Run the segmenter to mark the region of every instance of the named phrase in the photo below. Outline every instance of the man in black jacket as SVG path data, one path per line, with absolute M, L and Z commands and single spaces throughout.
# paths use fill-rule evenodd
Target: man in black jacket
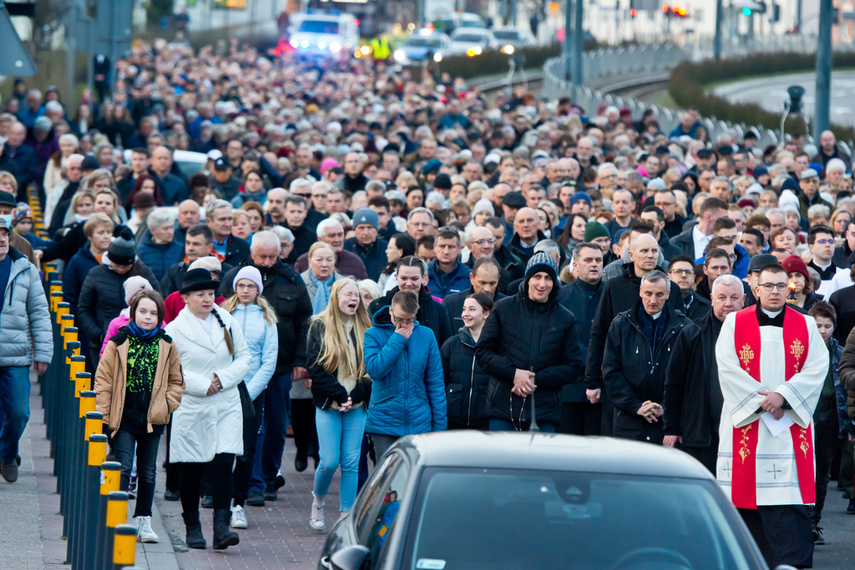
M 632 239 L 629 254 L 631 261 L 623 266 L 621 275 L 606 281 L 591 331 L 585 370 L 585 379 L 590 398 L 593 403 L 603 399 L 603 418 L 602 435 L 612 435 L 612 426 L 613 412 L 610 404 L 602 391 L 602 370 L 604 350 L 609 327 L 613 320 L 618 314 L 631 308 L 637 302 L 642 277 L 655 269 L 659 256 L 658 244 L 653 236 L 648 234 L 642 234 Z M 675 283 L 671 283 L 668 301 L 672 308 L 682 311 L 683 306 L 679 289 Z
M 206 208 L 206 223 L 213 233 L 213 249 L 224 258 L 224 262 L 233 266 L 241 265 L 250 253 L 250 247 L 246 241 L 231 235 L 233 206 L 225 200 L 213 200 Z
M 255 462 L 246 505 L 262 506 L 265 500 L 276 500 L 278 488 L 285 484 L 279 473 L 290 413 L 290 390 L 293 382 L 304 381 L 306 377 L 306 354 L 308 327 L 312 314 L 312 307 L 307 290 L 301 277 L 291 266 L 279 261 L 280 239 L 271 231 L 262 231 L 255 234 L 250 257 L 242 264 L 256 267 L 262 275 L 263 295 L 276 313 L 279 347 L 276 369 L 266 389 L 263 422 L 256 449 L 261 450 L 260 461 Z M 223 276 L 221 293 L 228 298 L 233 294 L 232 283 L 240 267 L 236 267 Z
M 682 234 L 671 238 L 671 244 L 681 248 L 683 254 L 690 256 L 696 262 L 703 258 L 706 246 L 713 237 L 713 227 L 716 220 L 727 215 L 727 204 L 718 198 L 707 198 L 700 207 L 697 217 L 698 223 L 685 230 Z
M 733 275 L 720 276 L 713 284 L 712 299 L 712 310 L 702 319 L 686 326 L 676 338 L 670 362 L 667 368 L 664 392 L 664 446 L 673 447 L 681 443 L 681 448 L 702 463 L 710 472 L 715 473 L 719 441 L 718 429 L 723 403 L 714 348 L 726 315 L 742 309 L 745 298 L 741 281 Z
M 412 291 L 418 294 L 419 300 L 419 308 L 416 317 L 420 325 L 430 328 L 436 336 L 438 345 L 441 346 L 453 333 L 449 316 L 446 310 L 441 304 L 434 300 L 425 287 L 427 280 L 427 267 L 424 261 L 413 256 L 406 256 L 399 261 L 396 272 L 398 286 L 389 291 L 386 295 L 374 300 L 369 306 L 369 313 L 372 317 L 379 310 L 391 305 L 392 299 L 399 290 L 406 291 Z
M 575 247 L 573 253 L 573 272 L 576 279 L 566 286 L 562 287 L 558 295 L 558 303 L 570 311 L 576 319 L 577 327 L 577 337 L 582 363 L 586 361 L 590 332 L 604 287 L 602 278 L 603 268 L 603 255 L 601 247 L 592 242 L 582 242 Z M 589 397 L 584 382 L 573 382 L 563 388 L 561 398 L 561 413 L 558 429 L 559 433 L 582 435 L 599 435 L 601 430 L 602 404 L 598 401 L 592 403 L 593 390 Z
M 388 264 L 386 252 L 388 242 L 378 237 L 379 227 L 379 218 L 377 213 L 369 208 L 361 208 L 354 213 L 352 225 L 356 236 L 345 240 L 343 249 L 358 256 L 362 261 L 369 279 L 377 281 L 381 272 Z
M 668 266 L 668 275 L 671 281 L 677 284 L 680 290 L 684 307 L 685 314 L 691 321 L 697 321 L 704 318 L 709 312 L 710 308 L 710 301 L 694 293 L 693 287 L 695 280 L 695 266 L 691 258 L 683 254 L 673 257 Z
M 213 235 L 209 227 L 204 224 L 197 224 L 187 229 L 184 244 L 185 258 L 170 266 L 161 280 L 160 287 L 164 298 L 176 291 L 180 290 L 185 275 L 190 265 L 197 259 L 201 257 L 212 256 L 217 257 L 216 252 L 212 250 Z M 231 265 L 221 262 L 223 275 L 233 269 Z
M 691 322 L 682 313 L 671 308 L 668 303 L 671 286 L 666 274 L 656 269 L 641 277 L 640 298 L 631 309 L 620 313 L 610 325 L 605 348 L 602 370 L 604 384 L 610 401 L 614 407 L 614 436 L 659 444 L 663 441 L 663 411 L 665 372 L 673 352 L 672 348 L 680 331 Z
M 446 296 L 443 300 L 443 306 L 447 311 L 452 324 L 452 330 L 457 331 L 464 326 L 462 316 L 464 301 L 470 295 L 481 292 L 491 298 L 494 302 L 506 297 L 498 289 L 500 268 L 497 261 L 490 257 L 482 257 L 474 262 L 469 278 L 471 285 L 469 289 Z
M 496 303 L 485 324 L 476 347 L 476 359 L 479 366 L 491 376 L 488 392 L 488 410 L 490 431 L 529 430 L 534 418 L 541 431 L 555 433 L 559 420 L 559 397 L 564 384 L 578 380 L 582 365 L 578 343 L 575 319 L 572 314 L 558 303 L 558 268 L 553 258 L 544 252 L 538 252 L 532 256 L 526 267 L 524 287 L 514 295 Z
M 672 244 L 667 233 L 664 231 L 665 223 L 664 213 L 657 206 L 649 205 L 643 208 L 640 219 L 652 225 L 653 229 L 653 235 L 657 240 L 661 252 L 666 262 L 670 261 L 673 257 L 682 253 L 680 248 Z

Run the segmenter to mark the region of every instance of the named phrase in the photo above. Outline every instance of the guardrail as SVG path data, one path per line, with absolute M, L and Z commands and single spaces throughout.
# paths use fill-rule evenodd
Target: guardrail
M 102 414 L 95 411 L 95 395 L 91 373 L 84 372 L 86 359 L 81 353 L 81 345 L 68 302 L 63 301 L 61 282 L 54 266 L 48 265 L 45 279 L 54 339 L 54 356 L 44 375 L 39 378 L 45 411 L 46 432 L 51 444 L 49 453 L 53 459 L 57 492 L 60 496 L 60 513 L 63 518 L 63 534 L 67 541 L 66 563 L 73 569 L 100 570 L 132 570 L 136 553 L 137 527 L 127 524 L 128 493 L 120 491 L 121 464 L 107 460 L 107 436 L 103 434 Z M 28 196 L 36 227 L 43 228 L 43 212 L 35 190 L 31 189 Z
M 631 110 L 632 120 L 638 120 L 646 109 L 652 109 L 663 132 L 669 132 L 679 125 L 681 112 L 656 105 L 642 103 L 633 98 L 619 97 L 584 86 L 585 81 L 606 76 L 617 76 L 634 73 L 670 71 L 685 60 L 700 61 L 713 56 L 713 43 L 711 38 L 702 38 L 686 45 L 662 44 L 600 49 L 583 54 L 583 87 L 572 98 L 574 103 L 587 110 L 596 109 L 601 103 Z M 742 40 L 722 41 L 722 57 L 742 56 L 757 53 L 790 52 L 812 52 L 816 46 L 816 36 L 763 36 L 753 41 Z M 564 55 L 546 61 L 543 67 L 543 95 L 550 99 L 572 95 L 572 81 L 566 74 L 567 65 Z M 734 134 L 741 139 L 748 128 L 753 128 L 759 135 L 758 144 L 761 148 L 778 142 L 777 133 L 763 127 L 732 124 L 709 116 L 700 120 L 713 141 L 720 134 Z M 807 139 L 813 143 L 813 138 L 808 135 Z

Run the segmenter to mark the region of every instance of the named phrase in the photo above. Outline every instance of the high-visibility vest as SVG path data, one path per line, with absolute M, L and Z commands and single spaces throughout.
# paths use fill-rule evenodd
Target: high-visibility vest
M 390 49 L 387 38 L 372 38 L 371 43 L 372 50 L 374 59 L 379 60 L 384 60 L 388 58 L 390 54 Z

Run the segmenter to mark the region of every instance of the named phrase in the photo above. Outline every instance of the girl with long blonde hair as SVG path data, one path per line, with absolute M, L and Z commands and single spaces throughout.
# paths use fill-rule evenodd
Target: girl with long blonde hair
M 339 508 L 342 515 L 350 510 L 356 497 L 359 461 L 367 415 L 371 384 L 365 370 L 363 351 L 364 333 L 372 325 L 367 309 L 361 297 L 357 282 L 351 278 L 343 278 L 333 284 L 328 305 L 322 312 L 314 317 L 309 330 L 307 358 L 313 401 L 317 409 L 315 418 L 318 435 L 320 462 L 315 474 L 310 524 L 314 530 L 325 530 L 324 500 L 336 469 L 341 465 L 340 503 Z

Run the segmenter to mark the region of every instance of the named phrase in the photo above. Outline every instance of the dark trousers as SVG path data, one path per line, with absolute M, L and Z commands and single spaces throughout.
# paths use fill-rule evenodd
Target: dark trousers
M 711 434 L 711 441 L 710 445 L 701 447 L 691 446 L 682 446 L 682 450 L 693 457 L 702 464 L 714 475 L 716 474 L 716 467 L 719 442 L 719 434 Z
M 315 407 L 311 399 L 292 399 L 290 407 L 290 415 L 293 434 L 298 457 L 307 458 L 310 454 L 314 457 L 318 457 L 319 448 L 317 430 L 315 420 Z
M 173 492 L 179 491 L 180 481 L 180 464 L 172 463 L 170 461 L 170 447 L 172 423 L 171 424 L 172 416 L 170 416 L 170 421 L 166 429 L 166 462 L 165 472 L 166 474 L 165 483 L 166 491 Z
M 815 446 L 816 480 L 815 486 L 816 492 L 816 503 L 810 510 L 811 520 L 814 526 L 819 525 L 824 504 L 826 498 L 833 460 L 838 444 L 838 433 L 836 417 L 834 422 L 827 422 L 815 423 Z
M 585 436 L 590 435 L 600 435 L 602 426 L 602 404 L 592 404 L 588 402 L 566 402 L 561 405 L 560 410 L 560 417 L 557 432 L 559 433 Z
M 855 451 L 855 443 L 847 440 L 840 441 L 841 453 L 839 475 L 839 484 L 843 491 L 844 498 L 848 499 L 855 498 L 855 460 L 853 460 L 853 451 Z
M 385 453 L 400 437 L 381 434 L 370 434 L 373 444 L 376 456 L 376 460 L 378 464 Z
M 263 411 L 264 394 L 262 393 L 252 402 L 256 415 L 249 417 L 244 413 L 243 420 L 243 434 L 244 451 L 243 455 L 237 457 L 232 479 L 234 505 L 243 506 L 248 495 L 253 468 L 259 429 Z
M 151 516 L 155 487 L 157 454 L 160 434 L 136 433 L 120 428 L 113 438 L 113 448 L 116 459 L 121 465 L 120 490 L 127 492 L 134 458 L 134 450 L 136 446 L 137 470 L 137 493 L 134 516 Z
M 232 469 L 234 462 L 234 454 L 224 454 L 216 454 L 213 460 L 207 463 L 180 463 L 180 494 L 182 509 L 185 514 L 198 512 L 201 483 L 203 474 L 207 471 L 212 483 L 211 493 L 213 498 L 214 509 L 228 509 L 231 503 L 232 491 Z
M 290 412 L 290 404 L 291 374 L 284 374 L 274 375 L 266 388 L 262 424 L 256 448 L 261 451 L 255 455 L 250 490 L 261 492 L 264 486 L 272 486 L 280 469 L 284 448 Z
M 789 565 L 799 568 L 811 568 L 814 549 L 813 536 L 807 507 L 803 505 L 784 505 L 780 506 L 759 506 L 757 510 L 745 509 L 737 509 L 755 540 L 770 568 L 774 568 L 782 564 Z
M 657 422 L 649 423 L 639 415 L 614 408 L 613 436 L 615 437 L 657 444 L 662 444 L 664 437 L 664 423 L 661 417 Z

